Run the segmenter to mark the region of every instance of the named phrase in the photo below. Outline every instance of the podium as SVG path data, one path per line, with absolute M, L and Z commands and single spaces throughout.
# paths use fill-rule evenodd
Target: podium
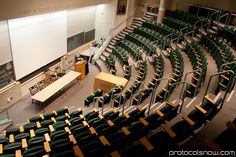
M 109 91 L 113 88 L 117 86 L 121 86 L 123 88 L 127 85 L 128 81 L 128 80 L 122 77 L 120 77 L 107 73 L 103 72 L 101 72 L 97 74 L 95 78 L 94 86 L 94 90 L 98 90 L 99 89 L 103 90 L 104 94 L 105 93 Z
M 81 74 L 79 77 L 80 80 L 83 80 L 87 74 L 88 72 L 88 64 L 86 60 L 82 60 L 77 62 L 76 62 L 74 66 L 75 67 L 75 71 L 78 72 L 82 73 Z

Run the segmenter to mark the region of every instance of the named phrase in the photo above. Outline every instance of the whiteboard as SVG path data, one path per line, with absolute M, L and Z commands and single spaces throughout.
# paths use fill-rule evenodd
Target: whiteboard
M 22 78 L 44 66 L 67 53 L 67 48 L 67 18 L 66 11 L 57 12 L 53 13 L 40 15 L 21 18 L 9 20 L 9 26 L 10 38 L 12 49 L 13 61 L 15 70 L 16 80 L 18 80 Z

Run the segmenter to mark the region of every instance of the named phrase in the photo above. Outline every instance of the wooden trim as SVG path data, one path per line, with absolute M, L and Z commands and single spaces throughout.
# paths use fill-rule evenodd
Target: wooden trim
M 204 98 L 209 101 L 213 104 L 215 104 L 214 100 L 213 100 L 210 98 L 209 97 L 207 94 Z
M 9 136 L 9 142 L 11 143 L 15 142 L 14 135 L 12 134 L 10 135 Z
M 71 126 L 71 124 L 67 118 L 65 121 L 65 123 L 69 126 Z
M 92 134 L 96 134 L 97 136 L 97 134 L 96 130 L 92 127 L 89 128 L 89 129 L 91 133 Z
M 123 134 L 127 135 L 131 134 L 127 127 L 122 127 L 121 130 L 125 133 Z
M 65 127 L 64 130 L 69 134 L 71 134 L 71 132 L 69 128 L 67 127 Z
M 22 153 L 21 150 L 16 150 L 15 153 L 15 157 L 22 157 Z
M 166 124 L 164 124 L 163 127 L 166 132 L 170 135 L 170 137 L 174 138 L 176 135 L 176 133 Z
M 145 138 L 147 137 L 144 137 L 139 140 L 144 146 L 145 146 L 148 151 L 150 151 L 154 148 L 152 144 Z
M 112 157 L 121 157 L 121 156 L 118 151 L 114 151 L 110 154 L 111 156 Z
M 78 143 L 77 142 L 74 136 L 73 135 L 72 133 L 70 136 L 69 134 L 69 138 L 71 142 L 73 142 L 74 145 Z
M 79 146 L 77 145 L 73 147 L 74 152 L 76 156 L 80 157 L 84 157 L 84 156 Z
M 21 140 L 23 150 L 24 149 L 28 147 L 27 140 L 25 138 Z
M 54 132 L 55 130 L 52 125 L 49 125 L 49 128 L 50 132 Z
M 30 131 L 30 138 L 35 137 L 36 136 L 34 130 L 32 128 Z
M 183 115 L 182 118 L 184 120 L 190 125 L 192 126 L 196 123 L 190 119 L 187 115 Z
M 3 144 L 0 144 L 0 154 L 3 154 Z
M 128 113 L 124 112 L 123 114 L 127 120 L 129 117 L 130 119 L 130 115 Z
M 164 114 L 158 109 L 155 111 L 157 115 L 158 114 L 160 117 L 164 117 Z
M 48 133 L 47 133 L 45 134 L 44 135 L 45 139 L 48 143 L 49 142 L 51 141 L 50 137 Z
M 51 152 L 51 150 L 49 142 L 44 142 L 44 148 L 47 153 Z
M 195 106 L 196 110 L 197 109 L 204 114 L 206 114 L 208 112 L 199 105 L 197 103 Z
M 107 122 L 110 126 L 114 126 L 114 123 L 110 120 L 107 121 Z
M 22 134 L 24 132 L 24 128 L 23 125 L 21 125 L 20 124 L 19 129 Z
M 168 101 L 167 101 L 166 104 L 174 108 L 177 106 L 173 103 Z
M 41 124 L 38 120 L 36 123 L 37 128 L 40 128 L 41 126 Z
M 106 136 L 101 136 L 99 137 L 100 141 L 104 144 L 102 145 L 109 145 L 110 147 L 110 144 L 105 137 Z
M 139 120 L 146 126 L 150 124 L 145 120 L 145 119 L 141 117 Z

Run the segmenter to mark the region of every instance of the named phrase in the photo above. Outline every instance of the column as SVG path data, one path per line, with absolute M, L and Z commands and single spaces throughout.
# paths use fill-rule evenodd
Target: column
M 158 23 L 162 23 L 165 13 L 165 6 L 166 0 L 160 0 L 160 5 L 158 13 L 157 22 Z

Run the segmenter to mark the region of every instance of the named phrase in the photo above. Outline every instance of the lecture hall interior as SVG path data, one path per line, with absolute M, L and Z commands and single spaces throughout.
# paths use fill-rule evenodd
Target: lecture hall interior
M 0 7 L 0 157 L 155 157 L 178 156 L 236 156 L 236 95 L 235 91 L 236 71 L 236 5 L 235 0 L 87 0 L 2 0 Z

